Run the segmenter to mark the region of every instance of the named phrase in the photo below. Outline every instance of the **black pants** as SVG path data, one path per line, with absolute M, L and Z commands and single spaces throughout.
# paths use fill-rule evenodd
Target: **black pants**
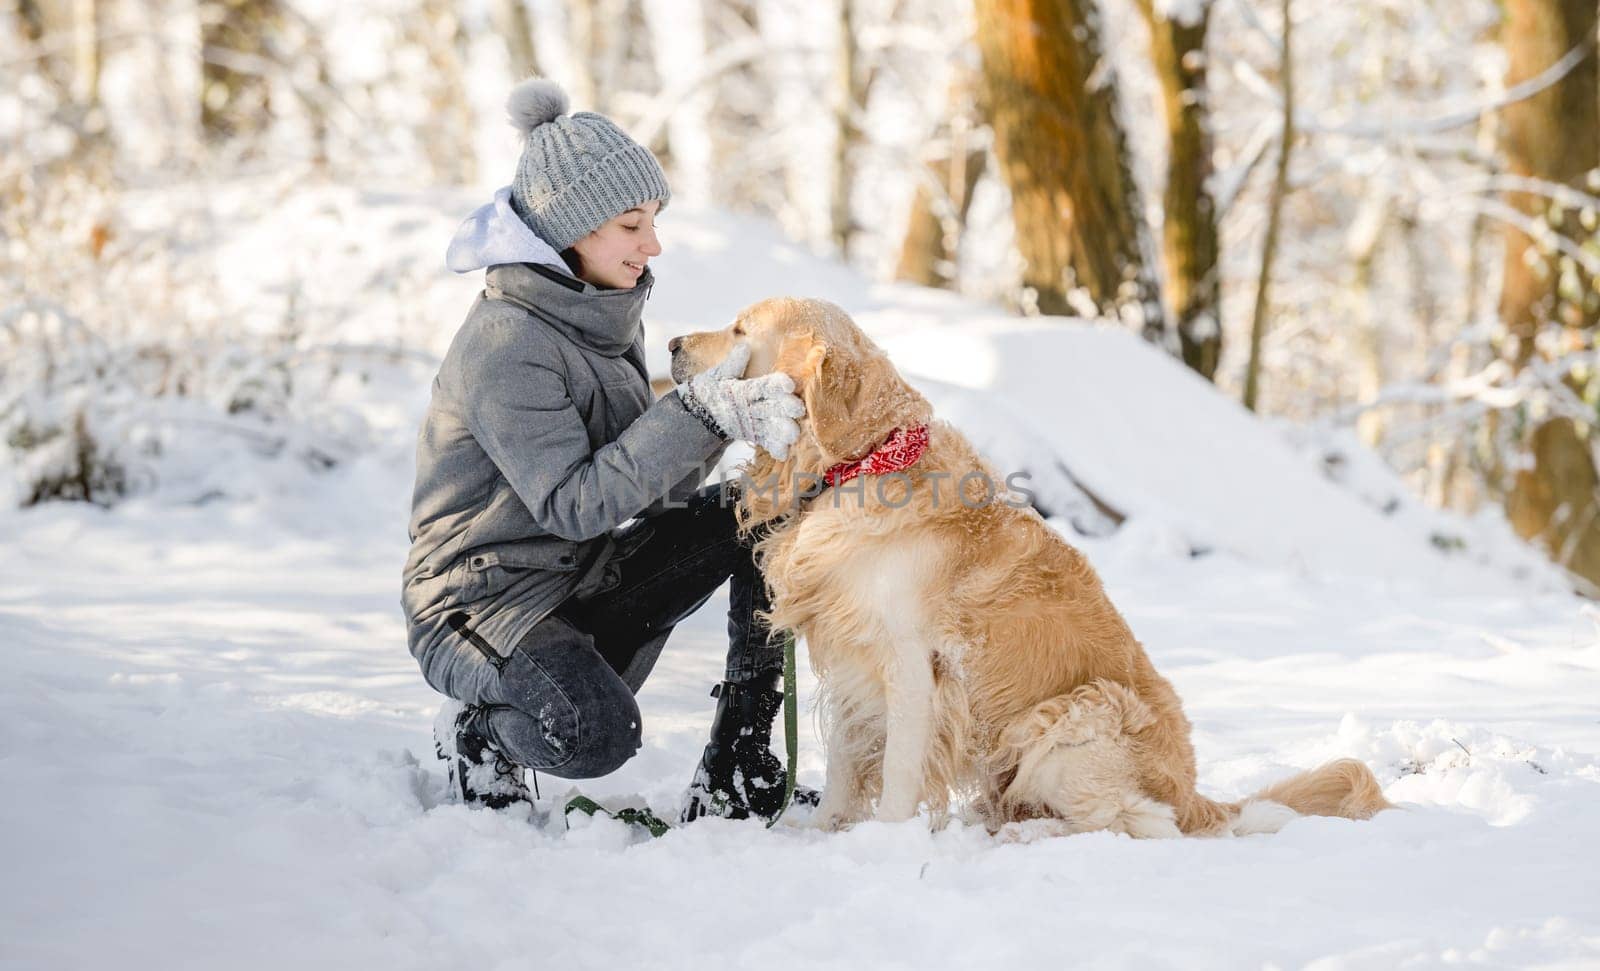
M 729 581 L 727 680 L 746 682 L 782 669 L 782 650 L 755 611 L 769 609 L 765 584 L 752 560 L 750 545 L 738 537 L 731 497 L 725 500 L 717 486 L 702 491 L 685 506 L 634 524 L 619 537 L 619 548 L 598 588 L 567 600 L 523 638 L 478 702 L 489 705 L 489 738 L 511 761 L 566 779 L 592 778 L 613 772 L 635 754 L 641 745 L 642 720 L 634 696 L 649 675 L 673 627 L 700 608 L 725 581 Z

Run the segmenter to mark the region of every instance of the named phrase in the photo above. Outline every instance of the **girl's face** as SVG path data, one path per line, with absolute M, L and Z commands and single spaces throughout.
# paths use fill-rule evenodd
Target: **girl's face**
M 629 290 L 636 285 L 649 260 L 663 251 L 655 231 L 654 218 L 659 211 L 661 202 L 653 200 L 615 216 L 572 246 L 581 260 L 580 278 L 597 287 Z

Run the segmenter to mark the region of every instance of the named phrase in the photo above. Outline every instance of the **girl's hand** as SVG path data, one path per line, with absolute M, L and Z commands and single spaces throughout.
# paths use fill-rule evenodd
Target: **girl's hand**
M 794 393 L 793 379 L 780 372 L 746 380 L 741 377 L 749 361 L 750 349 L 746 344 L 736 344 L 725 359 L 714 367 L 678 386 L 680 396 L 689 410 L 714 427 L 725 437 L 750 442 L 781 460 L 787 457 L 788 448 L 800 437 L 797 419 L 805 414 L 804 405 Z

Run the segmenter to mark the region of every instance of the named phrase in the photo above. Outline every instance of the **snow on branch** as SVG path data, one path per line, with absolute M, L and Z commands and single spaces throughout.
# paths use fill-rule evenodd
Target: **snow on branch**
M 1553 86 L 1594 53 L 1596 46 L 1596 36 L 1590 35 L 1542 72 L 1507 89 L 1497 97 L 1486 98 L 1465 108 L 1455 109 L 1438 108 L 1433 116 L 1397 121 L 1327 124 L 1309 120 L 1297 123 L 1297 127 L 1309 133 L 1342 135 L 1355 138 L 1384 139 L 1424 134 L 1434 134 L 1459 128 L 1472 124 L 1488 113 L 1532 97 Z

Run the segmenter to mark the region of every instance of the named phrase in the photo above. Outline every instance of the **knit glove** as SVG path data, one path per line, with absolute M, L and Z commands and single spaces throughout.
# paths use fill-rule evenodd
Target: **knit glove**
M 774 373 L 746 380 L 741 377 L 748 363 L 750 350 L 746 344 L 736 344 L 724 360 L 712 368 L 676 387 L 687 409 L 724 437 L 745 441 L 762 448 L 779 460 L 786 458 L 789 446 L 799 438 L 799 427 L 796 420 L 805 414 L 804 405 L 794 393 L 794 381 L 786 374 Z

